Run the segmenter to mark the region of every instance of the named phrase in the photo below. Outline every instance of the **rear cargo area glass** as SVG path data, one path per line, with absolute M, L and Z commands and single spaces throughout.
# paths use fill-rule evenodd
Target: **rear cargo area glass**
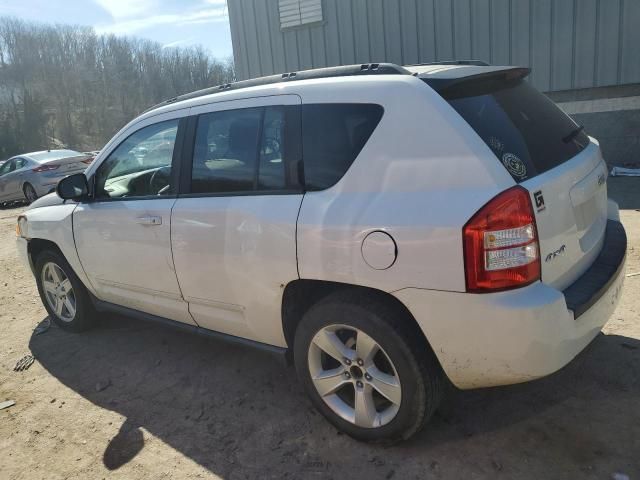
M 448 102 L 478 134 L 517 182 L 522 182 L 559 165 L 581 152 L 589 143 L 588 137 L 574 121 L 557 107 L 551 100 L 523 80 L 508 82 L 490 82 L 457 89 L 453 95 L 443 95 Z

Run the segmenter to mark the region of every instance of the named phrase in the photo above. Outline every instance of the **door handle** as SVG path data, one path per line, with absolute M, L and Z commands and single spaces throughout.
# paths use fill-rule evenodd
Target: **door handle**
M 158 216 L 144 216 L 136 218 L 136 223 L 144 225 L 161 225 L 162 223 L 162 217 Z

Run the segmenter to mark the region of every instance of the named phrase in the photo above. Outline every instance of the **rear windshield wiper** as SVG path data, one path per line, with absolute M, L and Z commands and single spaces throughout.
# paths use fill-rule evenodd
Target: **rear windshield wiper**
M 576 137 L 584 130 L 584 126 L 580 125 L 566 136 L 562 138 L 563 143 L 568 143 Z

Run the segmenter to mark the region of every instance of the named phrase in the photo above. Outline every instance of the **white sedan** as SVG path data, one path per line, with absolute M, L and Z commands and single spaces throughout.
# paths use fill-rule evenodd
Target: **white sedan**
M 13 157 L 8 160 L 0 166 L 0 203 L 25 200 L 31 203 L 41 196 L 54 191 L 59 180 L 68 175 L 84 171 L 94 158 L 73 150 L 48 150 L 29 153 Z

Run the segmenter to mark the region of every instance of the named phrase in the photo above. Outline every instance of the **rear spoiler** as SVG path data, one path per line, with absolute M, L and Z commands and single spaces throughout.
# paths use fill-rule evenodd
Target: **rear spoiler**
M 435 75 L 423 74 L 418 76 L 441 95 L 446 98 L 456 98 L 480 94 L 484 91 L 491 91 L 510 83 L 524 79 L 530 72 L 530 68 L 520 67 L 487 67 L 477 66 L 465 68 L 462 72 L 454 72 L 462 74 L 448 76 L 446 71 Z

